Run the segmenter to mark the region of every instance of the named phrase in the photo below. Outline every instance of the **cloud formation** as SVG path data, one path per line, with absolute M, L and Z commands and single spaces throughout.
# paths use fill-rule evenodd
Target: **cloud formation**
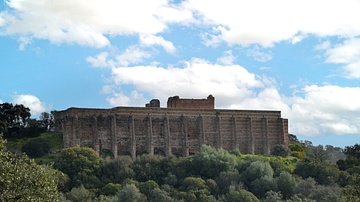
M 224 41 L 230 44 L 239 44 L 243 45 L 258 44 L 264 47 L 270 47 L 279 42 L 283 41 L 298 42 L 308 35 L 313 35 L 322 37 L 327 36 L 335 36 L 352 37 L 360 34 L 360 28 L 357 21 L 360 17 L 360 13 L 357 11 L 360 7 L 360 2 L 355 0 L 350 0 L 345 2 L 336 0 L 327 1 L 325 0 L 319 0 L 315 2 L 310 0 L 298 0 L 294 1 L 280 0 L 269 1 L 263 0 L 246 1 L 216 0 L 205 1 L 197 0 L 188 0 L 182 5 L 200 16 L 202 22 L 214 27 L 213 32 L 209 32 L 209 39 L 214 42 Z M 326 4 L 326 9 L 323 8 Z M 321 15 L 318 11 L 321 10 Z
M 42 102 L 41 102 L 39 98 L 33 95 L 27 94 L 23 94 L 19 95 L 15 95 L 13 99 L 12 103 L 17 104 L 21 104 L 25 106 L 26 107 L 30 108 L 31 111 L 30 111 L 33 116 L 36 116 L 40 114 L 41 113 L 46 111 L 46 105 Z
M 328 47 L 325 52 L 326 60 L 326 62 L 331 63 L 343 65 L 342 68 L 344 73 L 343 73 L 346 78 L 353 79 L 360 79 L 360 38 L 352 38 L 348 40 L 345 40 L 344 42 L 333 47 Z M 324 44 L 322 45 L 326 45 L 328 44 Z
M 155 34 L 163 31 L 167 26 L 157 18 L 156 14 L 159 9 L 163 9 L 161 14 L 166 14 L 167 0 L 143 1 L 138 0 L 130 1 L 120 1 L 112 0 L 105 2 L 100 0 L 88 1 L 55 0 L 49 1 L 33 1 L 11 0 L 6 2 L 11 11 L 1 13 L 1 25 L 3 25 L 2 32 L 6 34 L 12 34 L 29 35 L 39 39 L 46 39 L 56 44 L 63 43 L 75 43 L 81 45 L 99 48 L 111 45 L 107 36 L 142 33 L 147 34 Z M 182 10 L 177 12 L 181 14 Z M 176 10 L 174 7 L 170 9 Z
M 203 33 L 208 36 L 209 44 L 223 41 L 229 44 L 238 44 L 243 45 L 258 44 L 264 47 L 270 47 L 279 42 L 284 41 L 299 42 L 308 35 L 353 37 L 360 35 L 360 29 L 358 25 L 360 2 L 355 0 L 342 1 L 338 0 L 320 0 L 316 1 L 304 0 L 289 1 L 283 0 L 275 0 L 270 2 L 265 0 L 244 1 L 216 0 L 205 1 L 197 0 L 189 0 L 178 3 L 166 0 L 144 1 L 137 0 L 129 1 L 121 1 L 111 0 L 104 2 L 100 0 L 86 1 L 57 0 L 47 1 L 36 1 L 10 0 L 7 3 L 9 9 L 0 13 L 0 26 L 3 34 L 17 34 L 50 41 L 56 44 L 63 43 L 72 43 L 99 48 L 111 45 L 109 37 L 118 35 L 143 34 L 151 36 L 154 44 L 161 45 L 168 51 L 172 52 L 171 42 L 166 41 L 156 34 L 162 33 L 169 29 L 169 25 L 176 24 L 184 26 L 196 26 L 200 27 L 209 26 L 212 31 Z

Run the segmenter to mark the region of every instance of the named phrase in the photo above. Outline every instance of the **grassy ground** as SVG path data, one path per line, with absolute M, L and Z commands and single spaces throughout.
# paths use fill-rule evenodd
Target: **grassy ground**
M 35 161 L 42 164 L 46 163 L 44 164 L 51 163 L 56 156 L 58 151 L 60 151 L 63 147 L 63 138 L 62 133 L 52 132 L 45 132 L 47 133 L 42 133 L 39 137 L 29 138 L 22 138 L 18 139 L 14 138 L 7 139 L 6 147 L 8 151 L 10 151 L 16 153 L 21 153 L 21 150 L 22 146 L 32 139 L 39 138 L 43 138 L 48 140 L 51 149 L 50 150 L 50 154 L 47 155 L 43 157 L 37 158 L 35 158 Z

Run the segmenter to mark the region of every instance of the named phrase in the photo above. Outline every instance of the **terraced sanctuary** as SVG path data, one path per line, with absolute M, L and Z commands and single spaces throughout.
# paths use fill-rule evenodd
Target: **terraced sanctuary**
M 281 111 L 251 110 L 236 110 L 214 109 L 215 98 L 211 95 L 204 99 L 182 99 L 177 96 L 168 98 L 167 108 L 161 108 L 159 100 L 153 99 L 144 107 L 117 107 L 110 109 L 72 108 L 54 113 L 56 130 L 63 132 L 64 147 L 83 146 L 91 147 L 98 152 L 111 151 L 114 157 L 121 154 L 129 154 L 134 158 L 139 154 L 145 153 L 154 154 L 186 156 L 199 152 L 202 143 L 219 148 L 230 150 L 238 149 L 241 153 L 260 154 L 268 154 L 275 145 L 281 144 L 287 146 L 288 142 L 288 120 L 281 117 Z

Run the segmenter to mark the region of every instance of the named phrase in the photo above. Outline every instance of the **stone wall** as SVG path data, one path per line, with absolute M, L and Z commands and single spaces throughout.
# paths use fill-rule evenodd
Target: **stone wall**
M 181 98 L 178 96 L 169 97 L 167 103 L 167 108 L 189 109 L 214 109 L 215 104 L 215 98 L 211 95 L 210 95 L 206 98 L 208 99 L 185 99 Z
M 187 156 L 199 152 L 201 145 L 206 144 L 219 148 L 221 147 L 228 150 L 239 149 L 240 153 L 261 154 L 269 154 L 271 150 L 275 145 L 280 144 L 287 146 L 288 142 L 288 123 L 287 119 L 282 119 L 280 111 L 235 110 L 203 109 L 186 109 L 151 107 L 144 108 L 138 107 L 119 107 L 110 109 L 100 109 L 70 108 L 66 110 L 55 112 L 56 129 L 63 132 L 64 147 L 85 146 L 93 148 L 98 152 L 111 151 L 114 156 L 122 154 L 130 154 L 134 159 L 138 154 L 147 153 L 154 154 Z

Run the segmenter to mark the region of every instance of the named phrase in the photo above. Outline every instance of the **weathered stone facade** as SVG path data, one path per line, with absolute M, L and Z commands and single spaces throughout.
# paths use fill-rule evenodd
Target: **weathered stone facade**
M 208 99 L 180 99 L 180 97 L 178 96 L 169 97 L 167 103 L 167 108 L 171 108 L 188 109 L 214 109 L 215 107 L 215 98 L 211 95 L 210 95 L 206 98 Z
M 55 120 L 57 129 L 63 132 L 64 147 L 83 146 L 93 147 L 98 152 L 108 150 L 112 152 L 115 157 L 121 154 L 129 154 L 134 158 L 139 154 L 146 153 L 155 154 L 153 153 L 162 154 L 168 156 L 172 154 L 183 156 L 187 156 L 198 152 L 202 144 L 206 144 L 219 148 L 221 147 L 228 150 L 239 149 L 240 153 L 263 154 L 269 154 L 272 148 L 278 144 L 288 145 L 288 120 L 281 118 L 281 111 L 245 110 L 233 110 L 211 109 L 203 108 L 199 105 L 197 109 L 167 108 L 159 108 L 156 100 L 155 106 L 146 105 L 148 107 L 119 107 L 107 109 L 70 108 L 66 110 L 55 112 Z

